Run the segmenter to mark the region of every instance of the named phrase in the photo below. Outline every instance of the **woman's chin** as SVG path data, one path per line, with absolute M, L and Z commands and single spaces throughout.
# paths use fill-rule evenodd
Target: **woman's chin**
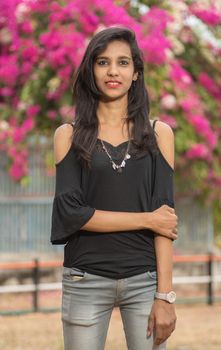
M 102 92 L 102 96 L 101 94 L 100 99 L 102 101 L 108 102 L 106 101 L 113 101 L 121 99 L 125 97 L 126 95 L 127 97 L 128 92 L 126 92 L 122 94 L 121 92 L 121 94 L 114 92 L 116 93 L 107 93 Z

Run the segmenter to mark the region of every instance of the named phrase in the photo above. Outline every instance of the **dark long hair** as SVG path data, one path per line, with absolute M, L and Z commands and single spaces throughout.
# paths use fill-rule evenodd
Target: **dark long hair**
M 98 133 L 98 119 L 96 113 L 101 93 L 96 86 L 93 69 L 94 64 L 96 57 L 104 51 L 109 43 L 115 40 L 123 41 L 128 43 L 130 47 L 134 66 L 134 73 L 138 72 L 138 79 L 132 83 L 128 93 L 128 116 L 125 120 L 131 142 L 131 146 L 130 153 L 136 158 L 140 158 L 150 152 L 152 156 L 158 151 L 156 137 L 153 129 L 149 120 L 149 102 L 148 93 L 145 86 L 144 79 L 144 69 L 143 56 L 138 46 L 135 35 L 133 31 L 123 27 L 111 27 L 97 33 L 91 40 L 87 47 L 81 63 L 75 74 L 73 85 L 73 99 L 76 106 L 74 122 L 73 144 L 77 153 L 77 157 L 90 167 L 91 154 L 96 144 Z M 130 136 L 129 123 L 132 121 L 133 125 Z

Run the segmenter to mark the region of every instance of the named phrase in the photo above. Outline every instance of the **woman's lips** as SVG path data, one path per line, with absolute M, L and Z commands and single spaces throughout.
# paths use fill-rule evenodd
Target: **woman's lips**
M 110 81 L 105 83 L 106 84 L 108 88 L 117 88 L 122 84 L 119 82 L 113 82 Z

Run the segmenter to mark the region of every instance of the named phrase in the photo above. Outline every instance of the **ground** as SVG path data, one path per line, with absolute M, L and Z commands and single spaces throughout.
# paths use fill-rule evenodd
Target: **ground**
M 18 316 L 0 316 L 0 349 L 9 350 L 63 350 L 62 329 L 60 318 L 60 313 L 35 313 Z M 221 339 L 220 335 L 221 329 L 221 304 L 217 303 L 212 306 L 208 306 L 204 304 L 186 305 L 176 305 L 177 321 L 176 329 L 168 341 L 168 350 L 221 350 Z M 118 309 L 114 309 L 109 329 L 105 350 L 126 350 L 126 348 L 121 321 Z

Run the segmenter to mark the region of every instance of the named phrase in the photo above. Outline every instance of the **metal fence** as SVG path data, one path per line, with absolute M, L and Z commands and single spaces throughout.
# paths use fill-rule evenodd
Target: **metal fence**
M 28 293 L 32 293 L 32 302 L 29 309 L 16 309 L 17 306 L 15 302 L 15 309 L 11 310 L 5 309 L 0 310 L 0 315 L 8 315 L 21 314 L 31 312 L 47 312 L 60 311 L 60 307 L 58 308 L 54 307 L 50 308 L 41 307 L 39 301 L 41 293 L 45 291 L 53 291 L 57 290 L 61 291 L 62 285 L 60 281 L 61 276 L 59 282 L 52 282 L 41 283 L 41 273 L 45 268 L 49 268 L 53 269 L 62 267 L 62 261 L 40 261 L 36 258 L 34 261 L 15 263 L 0 263 L 0 272 L 9 270 L 18 271 L 30 271 L 30 275 L 32 282 L 31 284 L 19 284 L 0 286 L 0 295 L 11 293 L 15 294 Z M 180 265 L 184 266 L 189 263 L 193 265 L 197 263 L 203 264 L 205 268 L 205 275 L 197 275 L 174 276 L 173 279 L 174 288 L 177 292 L 177 286 L 194 285 L 205 286 L 203 295 L 199 295 L 199 293 L 192 291 L 190 296 L 180 297 L 179 292 L 178 293 L 178 298 L 177 303 L 192 303 L 203 302 L 212 305 L 217 301 L 221 300 L 220 293 L 218 296 L 215 290 L 215 285 L 220 284 L 221 280 L 221 274 L 214 274 L 213 265 L 221 261 L 221 256 L 217 256 L 212 254 L 206 255 L 186 255 L 174 256 L 173 259 L 175 266 Z
M 41 136 L 35 136 L 30 139 L 29 160 L 28 164 L 30 176 L 26 185 L 21 185 L 10 178 L 6 169 L 8 159 L 2 152 L 0 156 L 0 251 L 2 259 L 9 260 L 11 255 L 14 261 L 14 255 L 18 259 L 19 255 L 29 257 L 44 254 L 44 253 L 51 254 L 62 252 L 63 246 L 52 246 L 50 242 L 50 232 L 52 205 L 55 183 L 54 172 L 48 173 L 45 163 L 49 158 L 53 156 L 51 140 Z

